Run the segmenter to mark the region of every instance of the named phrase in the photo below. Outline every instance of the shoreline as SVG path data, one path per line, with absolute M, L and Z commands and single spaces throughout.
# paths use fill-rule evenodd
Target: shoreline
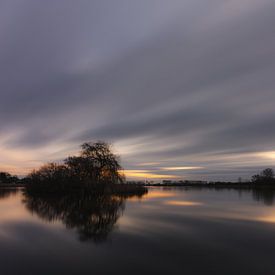
M 244 183 L 238 184 L 240 183 L 219 183 L 215 184 L 184 184 L 186 185 L 180 184 L 173 184 L 169 185 L 161 184 L 148 184 L 144 185 L 132 184 L 123 184 L 111 185 L 109 191 L 116 193 L 116 192 L 121 193 L 129 193 L 134 192 L 137 190 L 146 189 L 146 187 L 163 187 L 168 188 L 172 187 L 193 188 L 220 188 L 241 189 L 274 189 L 275 191 L 275 186 L 273 185 L 263 184 L 259 184 L 255 185 L 255 184 Z M 27 184 L 0 184 L 0 188 L 26 188 Z M 107 189 L 109 189 L 108 186 Z

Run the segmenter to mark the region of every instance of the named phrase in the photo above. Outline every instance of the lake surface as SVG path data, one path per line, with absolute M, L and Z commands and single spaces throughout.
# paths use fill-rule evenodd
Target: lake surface
M 152 188 L 141 198 L 120 199 L 116 197 L 111 199 L 101 199 L 93 204 L 80 201 L 42 201 L 26 198 L 21 191 L 0 190 L 0 275 L 16 274 L 161 274 L 275 274 L 275 209 L 273 193 L 248 190 L 207 189 L 185 188 Z

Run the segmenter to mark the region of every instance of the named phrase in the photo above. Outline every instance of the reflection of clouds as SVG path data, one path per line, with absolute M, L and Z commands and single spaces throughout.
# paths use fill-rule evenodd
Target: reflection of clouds
M 137 236 L 147 237 L 148 236 L 155 236 L 160 233 L 163 232 L 176 232 L 180 230 L 181 233 L 185 233 L 190 232 L 189 228 L 183 226 L 179 227 L 176 223 L 167 222 L 166 220 L 161 220 L 158 216 L 156 217 L 150 217 L 150 219 L 146 219 L 143 217 L 134 218 L 127 215 L 128 216 L 123 216 L 119 222 L 118 222 L 120 230 L 118 231 L 125 233 Z M 146 213 L 143 214 L 146 216 Z
M 215 225 L 225 225 L 229 223 L 235 224 L 240 223 L 275 223 L 275 218 L 274 214 L 275 208 L 271 203 L 267 208 L 267 204 L 263 201 L 259 204 L 253 192 L 248 190 L 240 191 L 226 189 L 217 191 L 208 189 L 191 189 L 187 191 L 183 189 L 173 189 L 167 190 L 160 188 L 150 188 L 148 194 L 141 199 L 141 202 L 133 201 L 129 201 L 130 206 L 121 220 L 121 231 L 131 234 L 135 234 L 145 236 L 153 234 L 152 232 L 161 232 L 164 230 L 169 230 L 175 233 L 184 231 L 184 234 L 193 234 L 198 230 L 197 225 L 199 222 Z
M 148 200 L 153 199 L 174 197 L 177 196 L 177 192 L 169 191 L 165 191 L 155 190 L 151 188 L 150 188 L 148 193 L 142 197 L 142 200 Z
M 204 205 L 204 204 L 200 202 L 190 201 L 184 201 L 168 200 L 170 201 L 166 201 L 163 203 L 167 205 L 182 206 L 199 206 Z
M 4 198 L 0 200 L 0 225 L 2 226 L 8 224 L 14 223 L 31 221 L 36 220 L 36 218 L 29 214 L 29 212 L 23 207 L 22 206 L 21 199 L 22 201 L 22 196 L 20 192 L 19 191 L 16 195 L 12 195 L 9 197 Z
M 271 223 L 275 223 L 275 215 L 273 214 L 274 215 L 264 217 L 260 217 L 255 220 L 257 220 L 263 222 Z

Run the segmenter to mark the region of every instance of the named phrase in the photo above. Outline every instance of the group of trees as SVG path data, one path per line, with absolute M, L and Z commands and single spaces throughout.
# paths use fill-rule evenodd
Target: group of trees
M 90 142 L 82 144 L 80 154 L 77 156 L 70 156 L 64 160 L 64 162 L 60 164 L 56 163 L 49 163 L 36 170 L 35 170 L 23 179 L 19 180 L 17 177 L 5 172 L 0 172 L 0 183 L 26 183 L 28 187 L 42 189 L 40 188 L 50 189 L 53 191 L 63 189 L 68 189 L 68 187 L 90 186 L 99 185 L 105 185 L 101 183 L 121 183 L 125 182 L 125 178 L 121 171 L 122 171 L 122 166 L 121 168 L 119 157 L 112 152 L 110 144 L 100 141 L 94 143 Z M 255 185 L 266 185 L 275 184 L 275 179 L 274 172 L 271 168 L 267 168 L 259 174 L 252 176 L 251 183 Z
M 82 144 L 81 151 L 79 156 L 71 156 L 65 159 L 62 164 L 52 163 L 47 164 L 29 174 L 25 179 L 26 183 L 30 186 L 35 187 L 33 186 L 40 187 L 44 185 L 48 189 L 49 185 L 55 188 L 68 188 L 70 184 L 73 186 L 79 185 L 86 186 L 94 185 L 100 183 L 120 183 L 124 182 L 124 177 L 121 171 L 122 169 L 119 162 L 119 157 L 113 153 L 109 144 L 100 141 L 100 142 Z
M 122 168 L 119 162 L 119 157 L 114 154 L 111 150 L 110 145 L 104 142 L 97 142 L 95 143 L 85 143 L 81 146 L 82 148 L 79 156 L 68 157 L 65 161 L 64 165 L 67 169 L 71 177 L 77 177 L 80 181 L 87 180 L 91 180 L 91 179 L 95 182 L 104 182 L 108 181 L 113 183 L 122 182 L 123 178 L 120 172 Z
M 98 142 L 94 143 L 84 143 L 81 147 L 80 155 L 66 158 L 62 164 L 52 163 L 44 165 L 39 169 L 33 172 L 25 178 L 26 186 L 24 190 L 24 197 L 23 201 L 27 208 L 42 218 L 48 221 L 61 221 L 68 228 L 75 229 L 78 233 L 80 240 L 84 241 L 91 240 L 95 242 L 105 241 L 123 212 L 126 198 L 134 196 L 140 197 L 147 193 L 147 189 L 142 186 L 132 186 L 124 184 L 114 184 L 124 182 L 124 177 L 121 173 L 122 168 L 119 163 L 119 159 L 112 151 L 110 145 L 104 142 Z
M 13 176 L 10 174 L 6 172 L 0 172 L 0 183 L 2 184 L 6 184 L 17 183 L 19 180 L 17 176 Z
M 251 179 L 252 183 L 257 184 L 267 184 L 265 185 L 275 184 L 275 180 L 274 173 L 273 169 L 269 168 L 265 169 L 259 174 L 257 174 L 251 177 L 253 178 Z

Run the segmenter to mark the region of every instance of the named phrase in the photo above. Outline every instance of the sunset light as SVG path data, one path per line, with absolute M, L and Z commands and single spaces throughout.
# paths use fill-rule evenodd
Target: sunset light
M 155 171 L 145 170 L 124 170 L 124 172 L 125 176 L 130 178 L 145 179 L 161 179 L 165 178 L 176 179 L 180 177 L 178 176 L 174 175 L 158 174 L 153 172 Z
M 275 0 L 0 0 L 0 267 L 0 275 L 83 275 L 88 274 L 117 275 L 275 275 L 275 68 Z

